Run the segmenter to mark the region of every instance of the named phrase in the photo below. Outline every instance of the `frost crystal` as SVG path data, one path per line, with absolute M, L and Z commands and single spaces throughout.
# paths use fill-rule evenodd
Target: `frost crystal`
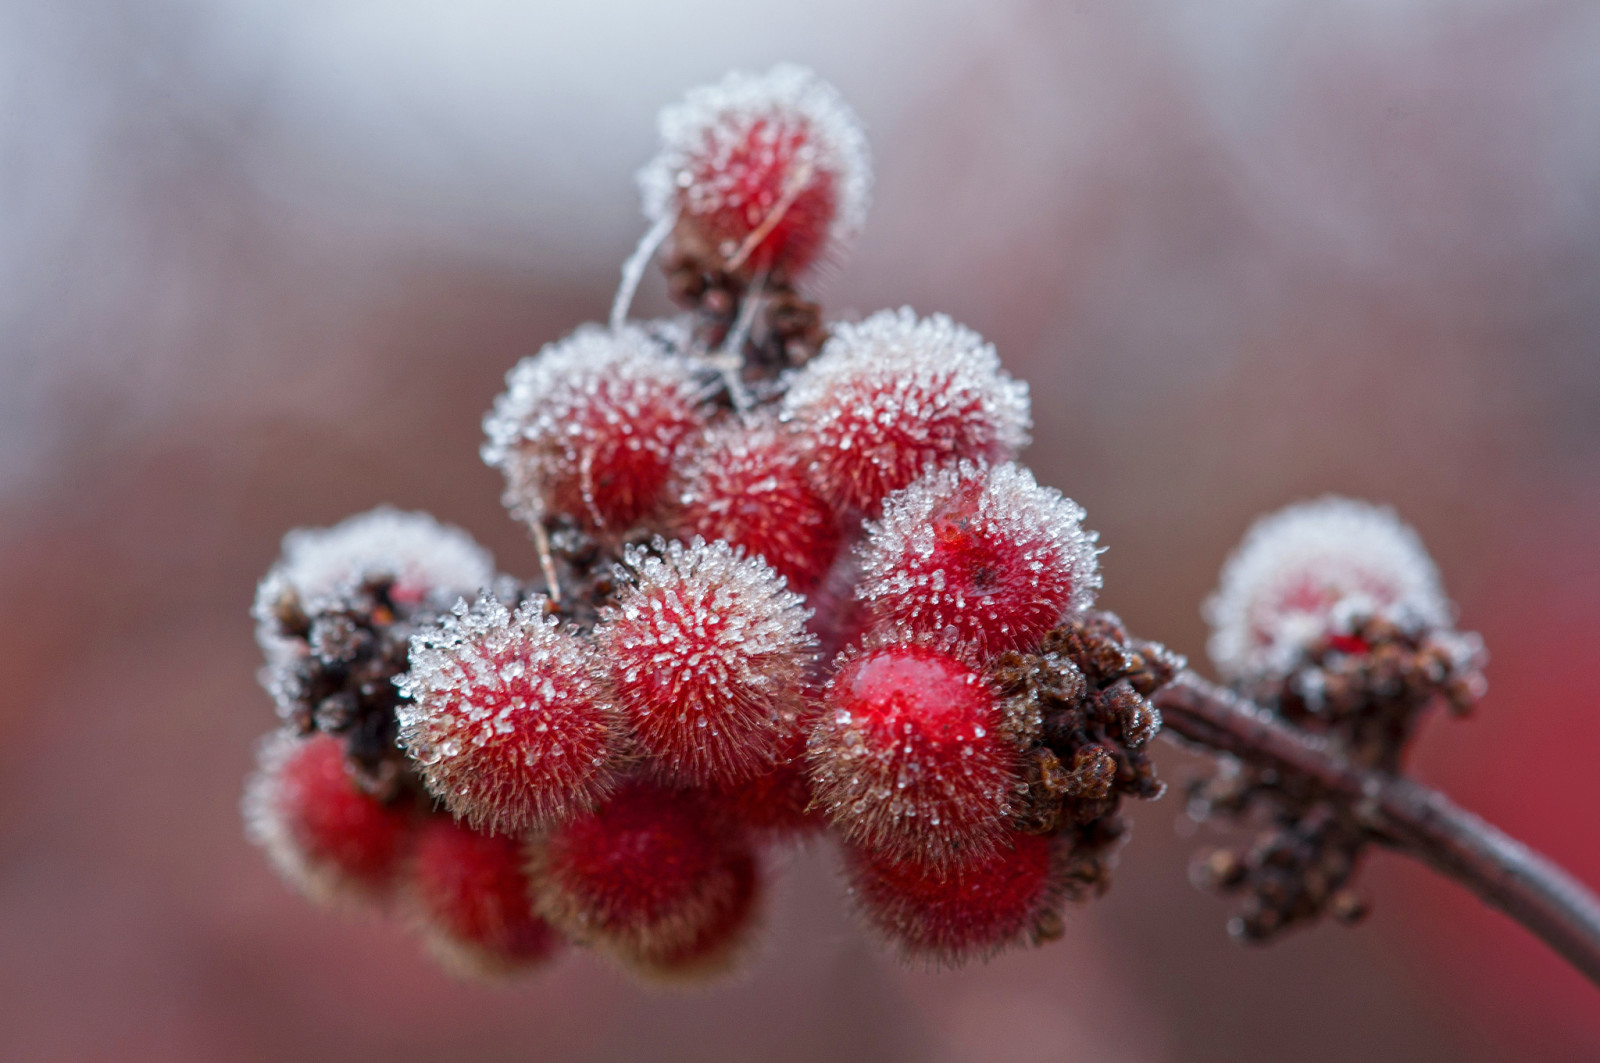
M 1100 583 L 1094 534 L 1082 529 L 1083 509 L 1053 489 L 1038 485 L 1030 471 L 1011 463 L 987 469 L 966 463 L 933 472 L 885 500 L 882 519 L 869 527 L 858 597 L 867 604 L 875 624 L 897 624 L 924 635 L 952 633 L 963 643 L 984 652 L 1026 648 L 1064 618 L 1090 607 Z
M 399 741 L 413 759 L 426 787 L 454 814 L 481 830 L 514 832 L 564 819 L 593 804 L 610 788 L 616 768 L 617 727 L 595 676 L 596 666 L 585 644 L 544 615 L 547 603 L 541 596 L 524 603 L 514 614 L 495 598 L 484 594 L 470 610 L 462 602 L 436 626 L 412 637 L 408 671 L 394 682 L 411 702 L 398 705 Z
M 1205 615 L 1213 630 L 1207 649 L 1221 672 L 1231 679 L 1283 676 L 1293 670 L 1301 652 L 1320 636 L 1347 632 L 1360 620 L 1376 616 L 1409 631 L 1449 625 L 1452 611 L 1441 587 L 1437 570 L 1418 536 L 1387 507 L 1332 496 L 1294 505 L 1258 520 L 1223 569 L 1219 588 L 1205 605 Z
M 834 88 L 803 67 L 782 63 L 763 75 L 734 72 L 718 84 L 692 90 L 682 103 L 665 108 L 658 119 L 663 149 L 638 175 L 646 217 L 658 222 L 680 212 L 704 226 L 710 246 L 732 270 L 744 259 L 798 272 L 818 258 L 836 252 L 861 229 L 868 207 L 872 170 L 866 141 L 858 119 Z
M 910 308 L 881 312 L 856 325 L 839 324 L 817 358 L 793 375 L 782 413 L 806 435 L 817 485 L 838 505 L 870 511 L 889 493 L 907 486 L 930 466 L 961 458 L 994 462 L 1009 460 L 1027 441 L 1031 423 L 1027 385 L 1004 374 L 993 346 L 942 314 L 919 320 Z
M 628 326 L 615 330 L 589 325 L 517 364 L 507 376 L 507 386 L 484 421 L 483 460 L 507 476 L 506 505 L 522 520 L 533 523 L 552 513 L 567 513 L 589 528 L 625 528 L 650 511 L 665 483 L 675 450 L 703 421 L 695 406 L 699 391 L 691 364 L 668 351 L 642 327 Z
M 802 708 L 816 639 L 805 627 L 811 613 L 770 566 L 720 540 L 709 544 L 698 538 L 688 545 L 678 542 L 658 545 L 659 557 L 631 547 L 624 564 L 635 573 L 595 633 L 614 699 L 628 719 L 639 743 L 674 777 L 697 783 L 737 783 L 774 766 Z

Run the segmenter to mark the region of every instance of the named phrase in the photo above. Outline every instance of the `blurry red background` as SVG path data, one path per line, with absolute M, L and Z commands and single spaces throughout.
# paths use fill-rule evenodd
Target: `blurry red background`
M 530 985 L 501 991 L 450 982 L 394 928 L 326 916 L 287 892 L 240 834 L 236 803 L 255 737 L 272 725 L 246 608 L 283 532 L 391 501 L 468 527 L 517 573 L 534 563 L 477 454 L 478 422 L 513 360 L 605 311 L 620 262 L 642 229 L 630 174 L 653 150 L 653 109 L 727 69 L 798 59 L 837 82 L 865 118 L 878 160 L 877 202 L 860 246 L 823 292 L 840 315 L 900 304 L 948 312 L 996 340 L 1009 369 L 1033 382 L 1036 472 L 1082 502 L 1107 546 L 1105 604 L 1203 663 L 1199 606 L 1229 548 L 1257 512 L 1328 490 L 1392 501 L 1431 544 L 1467 626 L 1488 639 L 1492 690 L 1475 719 L 1427 727 L 1415 761 L 1422 776 L 1600 885 L 1600 698 L 1594 693 L 1600 597 L 1600 8 L 1574 0 L 983 2 L 589 4 L 14 0 L 0 7 L 0 965 L 0 1056 L 21 1059 L 1078 1060 L 1581 1060 L 1600 1056 L 1600 997 L 1520 931 L 1419 867 L 1379 855 L 1363 880 L 1377 911 L 1360 930 L 1322 927 L 1261 951 L 1227 942 L 1224 905 L 1189 889 L 1178 796 L 1141 809 L 1112 895 L 1073 914 L 1065 942 L 954 974 L 900 970 L 852 927 L 826 850 L 798 854 L 784 875 L 762 959 L 742 984 L 689 995 L 639 990 L 589 957 L 573 956 Z M 1164 773 L 1180 783 L 1196 762 L 1166 748 Z

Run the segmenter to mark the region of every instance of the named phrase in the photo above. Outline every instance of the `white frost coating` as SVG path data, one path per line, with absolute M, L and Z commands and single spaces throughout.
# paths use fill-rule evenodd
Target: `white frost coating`
M 1449 625 L 1452 611 L 1435 566 L 1417 534 L 1388 507 L 1332 496 L 1293 505 L 1257 520 L 1224 567 L 1218 589 L 1204 606 L 1204 614 L 1213 629 L 1207 649 L 1220 671 L 1230 679 L 1283 676 L 1294 669 L 1299 652 L 1323 635 L 1347 631 L 1360 619 L 1377 615 L 1411 631 Z
M 1084 509 L 1052 488 L 1039 485 L 1029 470 L 1012 462 L 989 468 L 962 461 L 958 466 L 936 470 L 886 499 L 881 519 L 868 525 L 857 599 L 918 631 L 937 632 L 952 624 L 965 633 L 974 628 L 986 632 L 990 644 L 1006 642 L 1011 624 L 1031 622 L 1041 633 L 1065 617 L 1090 607 L 1101 584 L 1096 533 L 1083 529 Z M 960 506 L 964 543 L 953 559 L 936 537 L 936 522 L 954 501 Z M 991 590 L 974 585 L 968 568 L 946 568 L 950 560 L 980 564 L 996 574 Z
M 547 599 L 535 596 L 513 612 L 492 595 L 484 594 L 469 608 L 463 600 L 437 624 L 411 638 L 408 671 L 392 680 L 408 700 L 396 706 L 400 744 L 413 759 L 426 786 L 450 811 L 481 830 L 518 831 L 592 804 L 609 788 L 614 730 L 586 646 L 546 614 Z
M 829 228 L 829 246 L 836 251 L 854 237 L 863 225 L 869 205 L 872 176 L 870 155 L 861 122 L 836 90 L 805 67 L 780 63 L 765 74 L 731 72 L 720 83 L 691 90 L 682 102 L 663 109 L 657 122 L 664 148 L 638 175 L 646 217 L 655 222 L 676 213 L 680 194 L 688 199 L 684 206 L 691 214 L 707 213 L 724 207 L 736 177 L 716 161 L 748 141 L 753 124 L 764 122 L 769 140 L 782 130 L 803 126 L 807 132 L 796 167 L 811 165 L 817 173 L 833 177 L 837 209 Z M 719 180 L 695 181 L 691 175 L 702 161 Z
M 681 423 L 676 416 L 662 422 L 664 404 L 672 414 L 689 418 L 699 392 L 691 363 L 670 351 L 643 326 L 633 325 L 612 329 L 590 324 L 518 363 L 507 375 L 507 386 L 483 421 L 486 440 L 479 451 L 485 463 L 502 471 L 507 479 L 506 504 L 520 519 L 532 522 L 544 516 L 544 492 L 552 483 L 581 476 L 584 449 L 595 444 L 596 419 L 628 449 L 647 451 L 667 464 L 681 439 Z M 682 327 L 669 321 L 655 325 L 672 331 Z
M 423 512 L 404 512 L 384 505 L 328 528 L 292 530 L 283 539 L 282 556 L 260 583 L 251 613 L 257 622 L 258 639 L 270 662 L 277 661 L 293 648 L 278 632 L 272 609 L 286 591 L 293 591 L 307 611 L 315 610 L 319 603 L 367 578 L 393 577 L 398 594 L 447 603 L 457 597 L 470 596 L 491 585 L 495 576 L 493 557 L 463 529 L 443 524 Z

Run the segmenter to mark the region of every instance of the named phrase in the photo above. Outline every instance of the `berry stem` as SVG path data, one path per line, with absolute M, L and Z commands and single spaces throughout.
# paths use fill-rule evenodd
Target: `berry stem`
M 1163 716 L 1163 732 L 1210 752 L 1226 754 L 1297 779 L 1347 807 L 1381 844 L 1410 856 L 1463 885 L 1535 934 L 1593 983 L 1600 986 L 1600 899 L 1563 869 L 1435 791 L 1403 775 L 1359 768 L 1349 763 L 1325 741 L 1271 715 L 1249 701 L 1188 671 L 1152 697 Z

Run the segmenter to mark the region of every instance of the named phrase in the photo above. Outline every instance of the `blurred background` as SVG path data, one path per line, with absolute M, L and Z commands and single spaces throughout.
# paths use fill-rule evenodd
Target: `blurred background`
M 1083 502 L 1107 546 L 1105 604 L 1203 663 L 1200 606 L 1226 553 L 1258 512 L 1329 490 L 1393 502 L 1431 544 L 1467 627 L 1487 636 L 1492 691 L 1471 721 L 1432 720 L 1415 752 L 1418 774 L 1600 886 L 1600 107 L 1600 5 L 1577 0 L 884 0 L 502 3 L 489 0 L 2 0 L 0 11 L 0 1052 L 16 1060 L 622 1060 L 1571 1061 L 1600 1058 L 1600 997 L 1513 925 L 1430 873 L 1381 853 L 1361 880 L 1376 912 L 1359 930 L 1321 927 L 1261 951 L 1228 942 L 1225 905 L 1188 887 L 1179 796 L 1142 808 L 1111 895 L 1072 914 L 1066 941 L 954 974 L 902 970 L 857 933 L 824 848 L 788 860 L 761 960 L 741 984 L 692 994 L 641 991 L 589 956 L 572 956 L 529 985 L 501 991 L 451 982 L 393 927 L 327 916 L 289 893 L 241 837 L 236 797 L 273 709 L 258 687 L 248 603 L 284 532 L 391 502 L 467 526 L 511 572 L 532 573 L 532 550 L 498 505 L 499 479 L 476 458 L 480 419 L 513 361 L 606 310 L 621 261 L 643 229 L 631 174 L 653 152 L 655 108 L 730 68 L 805 61 L 841 87 L 868 124 L 879 176 L 866 235 L 821 293 L 838 316 L 901 304 L 948 312 L 995 340 L 1010 371 L 1033 382 L 1037 474 Z M 1198 763 L 1166 747 L 1163 773 L 1180 785 Z M 666 305 L 654 278 L 641 308 Z

